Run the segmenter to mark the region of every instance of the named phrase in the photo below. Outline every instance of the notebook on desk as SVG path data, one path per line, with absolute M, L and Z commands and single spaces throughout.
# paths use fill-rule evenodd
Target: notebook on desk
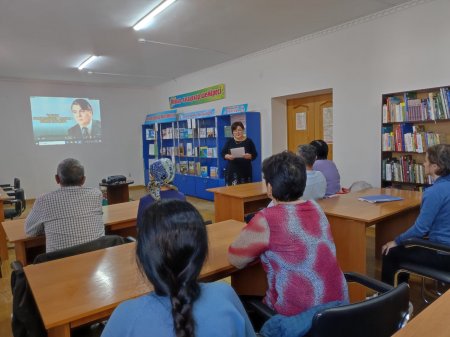
M 380 195 L 370 195 L 359 197 L 358 200 L 365 201 L 371 203 L 377 203 L 386 202 L 403 200 L 403 198 L 389 195 L 378 194 Z

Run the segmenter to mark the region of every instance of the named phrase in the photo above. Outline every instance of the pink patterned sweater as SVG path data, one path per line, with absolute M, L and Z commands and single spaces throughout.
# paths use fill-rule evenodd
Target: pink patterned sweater
M 228 256 L 231 263 L 239 268 L 243 268 L 252 261 L 260 258 L 268 279 L 268 288 L 265 298 L 265 303 L 280 314 L 290 316 L 298 314 L 316 305 L 338 300 L 343 301 L 348 301 L 348 292 L 345 279 L 336 259 L 335 247 L 331 233 L 330 226 L 324 212 L 316 202 L 311 200 L 297 204 L 280 204 L 276 206 L 264 209 L 256 214 L 248 225 L 244 227 L 240 235 L 230 247 Z

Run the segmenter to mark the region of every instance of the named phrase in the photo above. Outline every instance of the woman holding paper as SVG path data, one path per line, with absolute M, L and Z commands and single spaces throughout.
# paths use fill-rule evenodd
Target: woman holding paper
M 405 232 L 401 234 L 393 241 L 387 242 L 382 248 L 383 257 L 382 270 L 382 281 L 393 285 L 395 272 L 398 270 L 399 263 L 408 261 L 422 263 L 427 263 L 430 267 L 434 267 L 450 271 L 450 255 L 446 255 L 419 247 L 410 248 L 406 249 L 402 244 L 406 239 L 413 238 L 422 238 L 427 235 L 429 241 L 450 246 L 450 144 L 440 144 L 428 148 L 423 166 L 426 174 L 431 176 L 434 180 L 434 184 L 426 189 L 423 194 L 421 207 L 419 215 L 414 224 Z M 401 274 L 398 282 L 409 281 L 403 277 L 407 275 Z
M 221 152 L 223 158 L 228 161 L 225 177 L 225 181 L 228 186 L 252 182 L 252 168 L 251 161 L 257 158 L 257 153 L 256 148 L 252 140 L 244 135 L 244 126 L 242 122 L 239 121 L 232 123 L 231 128 L 233 138 L 228 139 Z

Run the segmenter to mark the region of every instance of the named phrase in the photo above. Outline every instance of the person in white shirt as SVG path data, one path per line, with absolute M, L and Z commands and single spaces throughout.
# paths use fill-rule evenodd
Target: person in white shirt
M 301 157 L 305 163 L 307 176 L 306 185 L 305 190 L 301 199 L 306 200 L 315 200 L 324 198 L 327 186 L 326 179 L 322 172 L 314 170 L 313 167 L 315 161 L 317 157 L 316 150 L 314 146 L 307 144 L 298 146 L 297 151 L 297 155 Z
M 61 189 L 42 195 L 37 198 L 25 222 L 25 231 L 28 236 L 37 236 L 45 234 L 46 240 L 46 252 L 50 252 L 66 248 L 91 241 L 105 235 L 105 229 L 102 214 L 102 194 L 99 189 L 83 187 L 86 178 L 84 174 L 84 168 L 77 159 L 68 158 L 62 161 L 58 166 L 55 178 L 56 182 L 61 185 Z

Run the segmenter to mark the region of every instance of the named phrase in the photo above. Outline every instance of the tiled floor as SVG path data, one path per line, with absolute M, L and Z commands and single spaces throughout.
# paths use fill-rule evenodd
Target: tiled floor
M 0 337 L 12 337 L 11 324 L 11 312 L 12 298 L 10 284 L 10 270 L 9 263 L 15 259 L 13 247 L 9 248 L 9 254 L 10 260 L 2 263 L 3 278 L 0 279 Z M 367 240 L 368 244 L 367 251 L 367 261 L 368 275 L 379 277 L 381 268 L 380 261 L 376 261 L 374 255 L 374 230 L 370 228 L 367 231 Z M 204 218 L 204 220 L 210 220 L 214 221 L 214 206 L 213 202 L 188 197 L 188 201 L 192 203 L 200 212 Z M 411 296 L 416 314 L 422 310 L 424 305 L 420 298 L 419 287 L 417 279 L 412 287 Z M 145 192 L 144 188 L 135 188 L 130 191 L 130 195 L 133 200 L 137 200 L 146 193 Z M 21 216 L 25 218 L 33 204 L 28 202 L 26 212 Z

